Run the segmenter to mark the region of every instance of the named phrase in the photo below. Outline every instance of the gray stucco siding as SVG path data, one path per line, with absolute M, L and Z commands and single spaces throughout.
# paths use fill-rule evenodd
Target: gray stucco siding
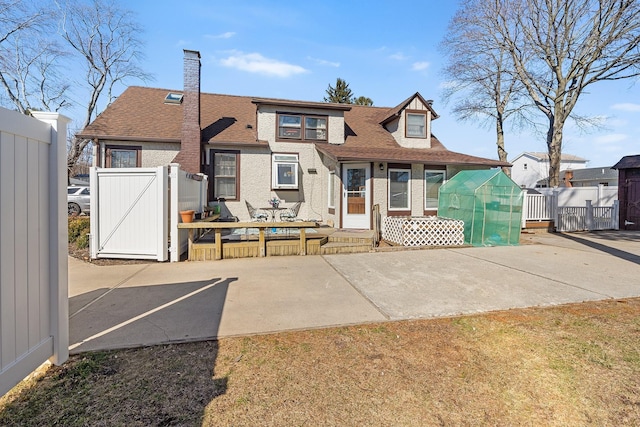
M 317 109 L 304 108 L 267 106 L 261 106 L 258 111 L 257 115 L 258 139 L 272 142 L 276 141 L 277 129 L 278 125 L 277 120 L 277 113 L 283 113 L 302 114 L 318 116 L 327 116 L 328 120 L 328 142 L 334 144 L 343 144 L 345 140 L 344 133 L 344 116 L 342 111 L 338 111 Z

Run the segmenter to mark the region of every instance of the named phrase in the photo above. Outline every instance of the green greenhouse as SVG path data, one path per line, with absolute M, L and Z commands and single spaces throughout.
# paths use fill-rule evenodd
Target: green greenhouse
M 439 217 L 455 219 L 464 221 L 464 236 L 465 244 L 479 246 L 518 245 L 520 238 L 523 198 L 524 194 L 520 187 L 502 171 L 494 170 L 465 170 L 458 173 L 440 187 L 439 193 L 438 212 Z

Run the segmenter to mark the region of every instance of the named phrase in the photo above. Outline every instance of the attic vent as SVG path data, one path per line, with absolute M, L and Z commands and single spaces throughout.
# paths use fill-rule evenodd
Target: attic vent
M 183 99 L 183 94 L 177 93 L 173 93 L 169 92 L 165 98 L 164 103 L 167 104 L 181 104 Z

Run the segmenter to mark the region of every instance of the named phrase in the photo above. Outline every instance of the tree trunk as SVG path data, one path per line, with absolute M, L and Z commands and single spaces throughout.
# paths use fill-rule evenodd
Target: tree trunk
M 496 141 L 498 157 L 500 161 L 507 162 L 508 153 L 505 149 L 504 133 L 503 120 L 500 114 L 496 119 Z M 511 167 L 502 167 L 503 172 L 509 176 L 511 176 Z
M 555 187 L 559 186 L 559 178 L 561 163 L 563 128 L 565 120 L 562 114 L 563 104 L 558 102 L 555 107 L 555 114 L 549 117 L 549 129 L 547 133 L 547 143 L 549 159 L 549 187 Z

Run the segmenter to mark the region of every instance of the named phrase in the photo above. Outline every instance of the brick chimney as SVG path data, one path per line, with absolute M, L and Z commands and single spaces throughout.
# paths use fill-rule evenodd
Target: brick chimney
M 564 180 L 564 186 L 567 187 L 573 187 L 572 182 L 571 182 L 573 178 L 573 171 L 571 170 L 567 170 L 565 171 Z
M 200 79 L 201 73 L 200 52 L 184 49 L 184 55 L 183 65 L 184 71 L 184 88 L 182 108 L 183 108 L 183 118 L 181 140 L 181 149 L 173 161 L 180 164 L 182 169 L 193 174 L 201 172 L 201 154 L 202 150 L 201 139 L 200 106 Z

